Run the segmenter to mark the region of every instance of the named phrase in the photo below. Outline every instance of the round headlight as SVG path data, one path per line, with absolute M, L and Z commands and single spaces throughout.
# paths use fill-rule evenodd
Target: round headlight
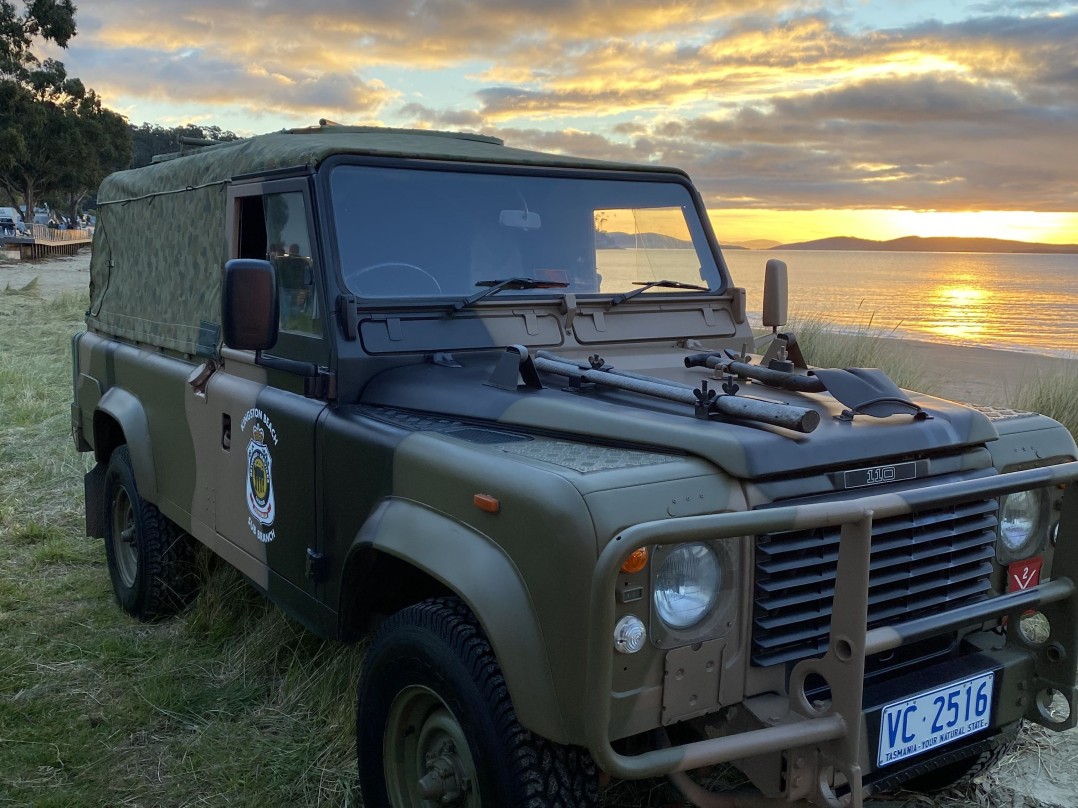
M 653 601 L 656 612 L 663 623 L 674 629 L 683 629 L 691 627 L 701 621 L 713 606 L 718 596 L 721 582 L 721 571 L 719 562 L 713 551 L 706 545 L 698 543 L 677 545 L 663 560 L 655 581 Z
M 1032 553 L 1032 549 L 1024 546 L 1033 536 L 1038 524 L 1042 510 L 1042 492 L 1038 490 L 1028 490 L 1009 494 L 1003 500 L 1000 512 L 1000 539 L 1003 546 L 1009 553 L 1017 558 L 1021 558 L 1024 550 Z

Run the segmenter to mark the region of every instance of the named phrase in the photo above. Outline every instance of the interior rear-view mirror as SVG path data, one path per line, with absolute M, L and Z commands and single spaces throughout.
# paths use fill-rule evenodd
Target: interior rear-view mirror
M 541 226 L 541 217 L 537 212 L 526 210 L 501 210 L 499 218 L 499 224 L 503 226 L 529 230 L 539 229 Z

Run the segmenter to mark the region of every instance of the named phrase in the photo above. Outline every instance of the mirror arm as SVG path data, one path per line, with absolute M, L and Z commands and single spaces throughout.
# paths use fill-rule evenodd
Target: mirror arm
M 262 351 L 255 351 L 255 364 L 272 370 L 276 370 L 307 378 L 317 377 L 319 371 L 318 365 L 312 363 L 299 361 L 280 357 L 263 355 Z

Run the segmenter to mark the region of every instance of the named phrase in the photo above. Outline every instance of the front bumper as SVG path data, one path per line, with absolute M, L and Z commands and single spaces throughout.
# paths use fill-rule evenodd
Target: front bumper
M 1021 676 L 1026 693 L 1019 716 L 1057 730 L 1072 728 L 1078 720 L 1078 594 L 1078 485 L 1067 486 L 1050 580 L 1030 590 L 1010 593 L 934 615 L 867 630 L 868 581 L 873 519 L 897 516 L 932 507 L 1007 494 L 1022 489 L 1073 483 L 1078 477 L 1078 462 L 848 501 L 792 506 L 747 512 L 677 518 L 634 525 L 613 538 L 599 557 L 592 583 L 589 642 L 587 730 L 589 750 L 601 768 L 615 776 L 633 780 L 779 752 L 788 752 L 786 800 L 804 799 L 822 807 L 840 804 L 833 787 L 836 780 L 847 782 L 854 808 L 862 804 L 870 768 L 865 750 L 875 745 L 864 710 L 865 658 L 921 640 L 975 626 L 1010 615 L 1006 631 L 1006 648 L 1020 655 L 1029 672 Z M 798 662 L 791 673 L 786 718 L 775 725 L 631 756 L 618 753 L 609 740 L 611 678 L 614 659 L 610 644 L 617 613 L 612 595 L 621 563 L 638 548 L 658 544 L 735 539 L 775 531 L 828 526 L 842 527 L 828 651 L 820 658 Z M 1018 629 L 1020 615 L 1033 608 L 1045 614 L 1052 628 L 1045 642 L 1030 643 Z M 806 678 L 822 677 L 830 686 L 833 699 L 822 706 L 812 704 L 806 694 Z M 1069 704 L 1069 718 L 1059 722 L 1046 710 L 1042 693 L 1060 692 Z

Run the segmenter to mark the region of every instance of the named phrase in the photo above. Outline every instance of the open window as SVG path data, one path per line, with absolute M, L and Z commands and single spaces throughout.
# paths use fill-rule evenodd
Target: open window
M 319 291 L 312 226 L 303 181 L 288 180 L 237 188 L 235 204 L 235 257 L 267 260 L 275 267 L 280 305 L 278 343 L 272 353 L 313 362 L 324 362 L 327 354 L 324 342 L 325 310 Z

